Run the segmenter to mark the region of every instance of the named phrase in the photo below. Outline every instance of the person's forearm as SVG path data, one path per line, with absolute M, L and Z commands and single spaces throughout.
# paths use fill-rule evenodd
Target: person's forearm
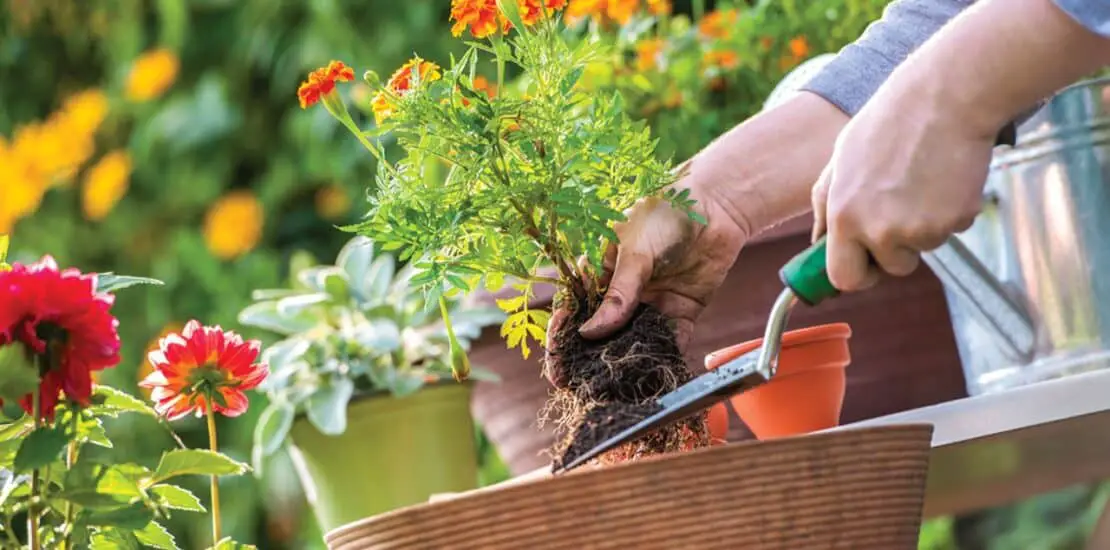
M 826 100 L 813 94 L 803 92 L 775 107 L 751 118 L 720 137 L 694 157 L 689 169 L 691 181 L 725 207 L 736 224 L 747 232 L 749 237 L 808 210 L 810 202 L 810 189 L 831 156 L 836 137 L 849 120 L 848 116 Z

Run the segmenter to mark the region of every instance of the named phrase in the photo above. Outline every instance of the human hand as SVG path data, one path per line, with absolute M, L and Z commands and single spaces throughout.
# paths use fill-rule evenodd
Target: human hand
M 695 156 L 677 187 L 690 188 L 695 210 L 708 220 L 704 226 L 659 199 L 644 200 L 629 211 L 627 221 L 616 226 L 620 245 L 609 247 L 600 284 L 608 287 L 607 298 L 583 333 L 586 338 L 600 339 L 624 326 L 641 301 L 651 303 L 676 322 L 678 345 L 683 349 L 691 341 L 694 322 L 733 265 L 744 243 L 758 232 L 804 212 L 809 207 L 809 193 L 813 183 L 828 160 L 836 136 L 849 118 L 835 106 L 812 93 L 801 93 L 775 107 L 748 120 L 723 135 Z M 564 308 L 555 309 L 548 327 L 549 343 L 562 326 L 569 312 Z
M 695 321 L 734 263 L 750 232 L 745 219 L 736 219 L 711 189 L 699 186 L 696 178 L 691 177 L 679 182 L 677 187 L 690 189 L 695 211 L 706 219 L 705 225 L 698 223 L 663 199 L 651 198 L 641 200 L 627 214 L 627 220 L 614 226 L 620 245 L 610 245 L 605 256 L 601 284 L 607 286 L 604 299 L 595 315 L 582 326 L 580 331 L 585 338 L 604 338 L 626 325 L 641 302 L 653 305 L 674 322 L 679 347 L 684 349 L 691 337 Z
M 941 246 L 950 235 L 969 228 L 980 210 L 995 137 L 967 123 L 955 107 L 930 104 L 896 87 L 882 90 L 848 124 L 838 139 L 831 159 L 811 192 L 814 217 L 814 241 L 827 230 L 827 266 L 830 282 L 841 291 L 862 290 L 876 284 L 881 271 L 896 276 L 907 276 L 918 267 L 921 253 Z

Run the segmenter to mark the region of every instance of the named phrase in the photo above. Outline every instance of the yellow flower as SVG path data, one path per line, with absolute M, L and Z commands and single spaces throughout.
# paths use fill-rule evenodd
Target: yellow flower
M 315 195 L 315 203 L 316 211 L 320 217 L 326 220 L 333 221 L 338 219 L 345 215 L 350 210 L 351 204 L 350 198 L 343 187 L 336 185 L 329 185 L 319 189 Z
M 86 134 L 94 133 L 103 121 L 107 113 L 108 107 L 108 100 L 104 93 L 97 89 L 90 89 L 76 94 L 67 99 L 63 105 L 60 116 L 64 117 L 71 131 Z
M 206 244 L 210 251 L 218 258 L 226 260 L 235 258 L 248 252 L 256 246 L 261 238 L 264 216 L 262 205 L 249 190 L 232 191 L 218 200 L 209 210 L 204 223 L 203 232 Z
M 104 218 L 127 192 L 132 168 L 132 163 L 127 151 L 117 150 L 107 154 L 89 170 L 84 181 L 82 197 L 82 207 L 87 219 L 97 221 Z
M 147 52 L 140 56 L 133 64 L 127 78 L 125 89 L 125 94 L 128 99 L 134 101 L 146 101 L 162 95 L 175 81 L 179 68 L 179 61 L 175 53 L 165 49 L 156 49 Z
M 0 233 L 11 233 L 14 226 L 19 220 L 37 209 L 46 191 L 41 179 L 37 178 L 28 164 L 15 154 L 14 147 L 10 147 L 5 139 L 0 135 L 0 175 L 0 198 Z

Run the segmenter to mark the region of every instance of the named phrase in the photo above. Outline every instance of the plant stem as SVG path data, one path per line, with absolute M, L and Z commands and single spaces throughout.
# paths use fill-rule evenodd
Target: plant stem
M 705 10 L 705 0 L 693 0 L 693 13 L 695 22 L 699 21 L 703 18 Z
M 67 500 L 65 507 L 65 521 L 63 525 L 64 538 L 62 548 L 67 549 L 71 548 L 72 544 L 71 542 L 73 529 L 74 513 L 73 503 Z M 77 459 L 78 453 L 78 449 L 77 440 L 72 440 L 68 445 L 66 456 L 66 463 L 67 471 L 72 470 Z M 75 434 L 78 426 L 80 412 L 75 404 L 72 411 L 74 430 Z
M 218 481 L 218 475 L 211 475 L 211 506 L 212 520 L 213 544 L 216 544 L 221 538 L 221 524 Z M 213 402 L 211 398 L 206 401 L 207 417 L 207 422 L 210 450 L 215 453 L 218 453 L 218 446 L 214 412 L 212 404 Z
M 37 501 L 40 495 L 40 474 L 39 469 L 35 468 L 32 473 L 31 486 L 31 505 L 28 509 L 28 535 L 31 550 L 41 550 L 38 530 L 39 524 Z M 32 392 L 32 413 L 34 426 L 36 430 L 41 426 L 40 418 L 41 414 L 41 386 Z

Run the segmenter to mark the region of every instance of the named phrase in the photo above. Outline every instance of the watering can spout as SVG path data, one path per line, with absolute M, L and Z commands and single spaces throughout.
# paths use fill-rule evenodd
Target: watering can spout
M 923 254 L 922 258 L 946 288 L 957 297 L 992 335 L 995 341 L 1008 351 L 1007 355 L 1020 363 L 1030 362 L 1036 354 L 1037 334 L 1034 321 L 1028 309 L 1008 293 L 1005 286 L 993 275 L 963 243 L 958 237 L 953 236 L 940 248 Z

